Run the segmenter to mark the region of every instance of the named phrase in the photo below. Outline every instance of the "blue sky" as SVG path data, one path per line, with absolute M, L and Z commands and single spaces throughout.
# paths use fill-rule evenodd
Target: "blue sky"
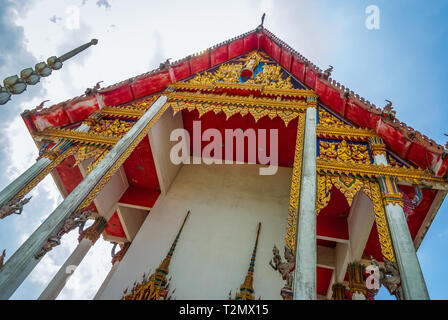
M 442 1 L 383 0 L 319 1 L 291 0 L 233 1 L 168 1 L 78 0 L 74 1 L 40 0 L 0 1 L 0 58 L 0 77 L 3 79 L 54 55 L 59 55 L 93 38 L 99 39 L 99 44 L 66 63 L 63 68 L 0 108 L 0 188 L 4 187 L 35 161 L 37 150 L 19 115 L 23 110 L 33 108 L 43 100 L 50 99 L 50 105 L 79 95 L 102 79 L 104 87 L 153 69 L 168 58 L 178 59 L 206 48 L 252 29 L 259 24 L 262 13 L 266 12 L 265 26 L 276 35 L 324 70 L 329 64 L 334 65 L 333 78 L 380 107 L 385 106 L 384 98 L 393 101 L 399 119 L 444 146 L 446 139 L 448 114 L 444 92 L 448 91 L 446 54 L 448 47 L 448 2 Z M 6 248 L 8 258 L 62 200 L 51 178 L 47 179 L 32 192 L 33 198 L 21 216 L 11 216 L 0 222 L 0 248 Z M 444 250 L 448 244 L 448 206 L 445 200 L 418 252 L 431 299 L 447 299 L 445 269 L 448 256 Z M 100 240 L 76 271 L 61 294 L 61 298 L 91 299 L 110 269 L 110 244 Z M 63 244 L 47 255 L 12 298 L 35 299 L 76 245 L 76 233 L 64 237 Z M 380 11 L 380 30 L 368 30 L 365 26 L 366 15 L 365 10 L 368 5 L 377 5 Z M 383 290 L 378 298 L 390 298 Z

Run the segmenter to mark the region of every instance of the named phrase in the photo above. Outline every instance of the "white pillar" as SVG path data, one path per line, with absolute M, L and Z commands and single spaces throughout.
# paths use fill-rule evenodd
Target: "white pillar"
M 11 200 L 21 191 L 33 180 L 46 168 L 53 162 L 48 157 L 42 157 L 35 163 L 17 178 L 13 181 L 0 192 L 0 208 L 7 204 Z
M 300 197 L 298 220 L 298 229 L 296 249 L 296 260 L 294 280 L 294 299 L 299 300 L 313 300 L 317 299 L 316 288 L 316 263 L 317 259 L 316 252 L 316 157 L 316 107 L 309 107 L 306 111 L 304 145 Z
M 163 106 L 167 100 L 167 96 L 161 96 L 153 104 L 133 126 L 117 143 L 111 150 L 90 173 L 67 197 L 49 216 L 40 226 L 22 245 L 6 263 L 0 270 L 0 299 L 8 299 L 15 291 L 39 262 L 35 257 L 49 237 L 57 233 L 66 219 L 84 202 L 87 197 L 95 188 L 101 179 L 114 165 L 127 150 L 129 147 L 139 136 L 149 124 Z
M 42 157 L 28 169 L 17 178 L 13 181 L 0 192 L 0 209 L 4 206 L 10 201 L 15 198 L 17 194 L 18 194 L 42 172 L 49 166 L 51 165 L 53 161 L 47 157 Z M 90 130 L 90 126 L 86 124 L 81 124 L 75 131 L 86 132 Z M 55 146 L 59 147 L 68 147 L 72 142 L 67 139 L 62 141 Z
M 90 239 L 86 238 L 82 238 L 76 249 L 73 252 L 62 266 L 41 294 L 37 300 L 55 300 L 64 287 L 66 283 L 75 270 L 79 265 L 90 249 L 93 245 L 93 243 Z
M 401 286 L 403 290 L 404 299 L 409 300 L 428 300 L 429 296 L 426 285 L 416 253 L 415 247 L 411 237 L 403 209 L 398 203 L 387 203 L 384 207 L 394 252 L 401 278 Z M 370 147 L 373 155 L 375 164 L 388 166 L 388 162 L 386 156 L 386 147 L 383 140 L 378 137 L 373 137 L 369 139 Z M 388 194 L 397 194 L 397 189 L 395 180 L 390 177 L 380 177 L 380 185 L 382 185 L 382 192 Z M 398 192 L 398 198 L 402 197 Z
M 118 267 L 120 263 L 120 261 L 116 261 L 112 266 L 112 267 L 96 294 L 93 300 L 99 300 L 106 287 L 107 286 Z
M 429 300 L 429 295 L 423 275 L 409 230 L 403 209 L 399 204 L 387 204 L 385 208 L 387 220 L 391 236 L 395 254 L 401 278 L 401 283 L 405 300 Z

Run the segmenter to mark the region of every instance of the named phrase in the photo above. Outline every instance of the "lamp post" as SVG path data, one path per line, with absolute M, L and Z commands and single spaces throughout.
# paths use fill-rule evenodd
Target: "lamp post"
M 91 41 L 59 57 L 53 56 L 47 59 L 47 62 L 40 62 L 35 65 L 35 68 L 27 68 L 21 71 L 20 76 L 15 75 L 5 78 L 3 82 L 4 86 L 0 86 L 0 105 L 5 105 L 11 98 L 12 93 L 16 95 L 23 93 L 26 89 L 27 85 L 34 85 L 38 83 L 41 77 L 46 77 L 50 75 L 53 70 L 58 70 L 62 68 L 63 62 L 83 51 L 92 45 L 96 45 L 99 41 L 96 39 L 92 39 Z

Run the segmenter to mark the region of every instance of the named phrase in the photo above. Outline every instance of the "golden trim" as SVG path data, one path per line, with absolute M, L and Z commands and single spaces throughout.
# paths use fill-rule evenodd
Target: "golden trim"
M 330 127 L 324 125 L 318 124 L 316 127 L 316 133 L 318 138 L 336 139 L 357 141 L 366 142 L 368 141 L 370 137 L 377 135 L 373 130 L 361 128 L 351 127 L 344 127 L 335 125 Z
M 397 204 L 401 206 L 402 207 L 404 206 L 402 194 L 398 193 L 382 193 L 382 198 L 384 206 L 385 206 L 388 204 Z
M 66 150 L 55 159 L 42 171 L 31 181 L 14 197 L 19 198 L 20 198 L 26 195 L 27 194 L 56 167 L 69 156 L 73 154 L 75 152 L 75 148 L 74 147 L 70 147 Z
M 68 138 L 79 144 L 83 145 L 98 146 L 106 147 L 115 145 L 119 141 L 120 137 L 115 136 L 111 135 L 100 134 L 91 132 L 84 132 L 76 131 L 71 129 L 51 128 L 46 128 L 46 129 L 33 135 L 34 137 L 50 139 L 53 140 L 61 138 Z
M 288 247 L 294 252 L 295 252 L 296 243 L 297 239 L 297 226 L 298 208 L 300 193 L 300 186 L 302 170 L 303 145 L 304 139 L 305 117 L 303 113 L 299 113 L 296 142 L 294 157 L 293 171 L 292 175 L 288 214 L 288 218 L 286 234 L 285 240 Z
M 289 123 L 289 122 L 296 118 L 301 112 L 287 111 L 283 111 L 272 109 L 240 107 L 236 106 L 223 106 L 211 104 L 201 103 L 175 102 L 170 102 L 166 103 L 173 109 L 173 115 L 182 110 L 186 109 L 189 111 L 198 110 L 199 117 L 201 117 L 208 112 L 212 111 L 216 114 L 222 112 L 226 115 L 226 119 L 228 119 L 232 116 L 236 114 L 240 114 L 242 116 L 249 114 L 254 118 L 255 122 L 264 117 L 267 116 L 272 119 L 278 116 L 284 121 L 286 127 Z
M 122 107 L 106 106 L 101 109 L 101 113 L 103 116 L 107 116 L 120 117 L 125 118 L 138 119 L 144 114 L 146 110 Z
M 387 175 L 388 176 L 392 176 L 400 180 L 412 183 L 418 183 L 422 181 L 447 184 L 448 180 L 444 178 L 434 176 L 429 173 L 419 169 L 400 167 L 392 167 L 381 165 L 360 163 L 353 161 L 348 161 L 344 162 L 332 160 L 322 159 L 317 158 L 316 163 L 318 172 L 332 174 L 352 175 L 371 178 L 376 178 Z
M 275 109 L 295 111 L 303 112 L 310 104 L 302 100 L 287 100 L 264 98 L 249 96 L 234 96 L 218 94 L 203 94 L 198 92 L 194 93 L 188 92 L 173 92 L 168 95 L 168 102 L 182 102 L 205 103 L 221 105 L 227 105 L 247 107 L 261 107 L 271 109 Z

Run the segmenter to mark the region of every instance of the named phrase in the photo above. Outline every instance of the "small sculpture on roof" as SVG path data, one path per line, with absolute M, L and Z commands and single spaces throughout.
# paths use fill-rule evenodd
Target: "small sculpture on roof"
M 394 109 L 393 111 L 392 102 L 386 99 L 385 100 L 387 103 L 385 107 L 383 108 L 382 113 L 382 117 L 383 119 L 394 120 L 395 118 L 396 112 Z
M 85 92 L 85 93 L 88 97 L 89 95 L 97 93 L 101 87 L 101 85 L 100 84 L 104 81 L 101 81 L 97 82 L 95 86 L 92 88 L 87 88 Z
M 324 71 L 322 75 L 324 79 L 328 80 L 331 75 L 332 72 L 334 68 L 332 65 L 329 65 L 329 68 L 328 68 Z
M 35 110 L 36 111 L 40 111 L 44 108 L 44 104 L 49 101 L 51 100 L 46 100 L 42 101 L 39 105 L 40 106 L 35 107 L 34 111 Z
M 160 63 L 159 68 L 159 69 L 163 70 L 169 67 L 171 58 L 168 58 L 164 63 Z

